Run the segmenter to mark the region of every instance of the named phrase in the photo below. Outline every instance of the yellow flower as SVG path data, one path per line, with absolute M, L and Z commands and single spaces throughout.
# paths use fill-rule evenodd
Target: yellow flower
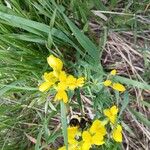
M 83 142 L 84 142 L 82 146 L 82 150 L 89 150 L 93 143 L 92 141 L 92 137 L 90 133 L 87 131 L 83 131 L 82 136 Z
M 104 142 L 104 138 L 100 132 L 99 130 L 99 133 L 94 134 L 92 138 L 92 140 L 93 144 L 98 145 L 102 145 L 106 142 Z
M 103 82 L 104 86 L 110 86 L 112 82 L 111 80 L 107 80 Z
M 104 112 L 104 113 L 108 118 L 112 124 L 114 124 L 116 120 L 118 111 L 118 109 L 115 105 L 113 106 L 109 109 L 105 109 Z
M 68 144 L 68 150 L 81 150 L 81 147 L 77 144 Z M 66 150 L 66 146 L 64 146 L 58 149 L 59 150 Z
M 84 85 L 85 79 L 84 77 L 81 77 L 77 79 L 76 82 L 76 86 L 78 87 L 82 87 Z
M 83 142 L 82 146 L 82 150 L 89 150 L 92 145 L 101 145 L 105 143 L 103 139 L 104 139 L 104 138 L 100 131 L 99 132 L 92 135 L 93 134 L 89 134 L 91 133 L 87 131 L 83 131 L 82 136 Z
M 118 83 L 113 83 L 112 88 L 118 91 L 123 92 L 126 90 L 124 86 L 122 84 Z
M 43 82 L 39 87 L 39 91 L 43 92 L 49 89 L 53 84 L 52 82 Z
M 56 88 L 57 91 L 62 90 L 60 91 L 64 90 L 67 90 L 67 86 L 66 82 L 59 82 L 56 87 Z
M 53 86 L 53 88 L 57 90 L 56 97 L 55 95 L 55 100 L 63 100 L 65 104 L 68 100 L 68 96 L 66 92 L 68 89 L 73 90 L 78 87 L 82 87 L 84 83 L 84 79 L 85 78 L 81 77 L 77 79 L 74 76 L 70 75 L 66 75 L 68 74 L 64 71 L 62 71 L 63 67 L 63 62 L 58 58 L 52 55 L 50 55 L 47 59 L 47 61 L 50 66 L 53 70 L 52 72 L 48 73 L 44 73 L 43 77 L 45 82 L 44 82 L 39 86 L 39 90 L 43 92 L 47 90 Z
M 53 72 L 49 72 L 51 73 L 44 73 L 43 77 L 45 81 L 46 82 L 44 82 L 39 86 L 39 90 L 42 92 L 46 91 L 47 90 L 53 85 L 55 84 L 55 83 L 58 79 L 54 76 Z
M 64 147 L 61 147 L 57 150 L 66 150 L 66 146 L 62 146 Z
M 113 69 L 115 70 L 113 70 L 109 73 L 114 76 L 116 75 L 117 71 L 118 70 Z
M 63 62 L 58 58 L 53 56 L 54 55 L 50 55 L 47 59 L 48 64 L 52 67 L 53 70 L 58 71 L 58 72 L 62 70 L 63 66 Z
M 78 134 L 79 134 L 78 127 L 69 127 L 67 128 L 68 136 L 68 143 L 71 144 L 76 144 L 78 141 L 75 139 Z
M 112 135 L 113 139 L 117 142 L 122 142 L 122 126 L 121 125 L 117 125 L 115 129 L 113 130 Z
M 80 133 L 78 130 L 78 127 L 69 127 L 67 128 L 68 136 L 68 150 L 81 150 L 81 148 L 79 144 L 80 144 L 76 139 L 77 136 L 81 134 Z M 59 150 L 66 150 L 66 146 L 64 146 L 58 149 Z
M 54 99 L 55 100 L 61 100 L 65 102 L 63 103 L 67 103 L 68 102 L 68 98 L 67 94 L 65 90 L 58 90 L 56 95 Z
M 65 71 L 61 71 L 59 75 L 59 81 L 62 82 L 66 82 L 67 78 L 67 75 Z
M 86 80 L 82 77 L 78 78 L 78 79 L 71 75 L 70 74 L 67 78 L 67 84 L 69 89 L 72 90 L 73 90 L 78 87 L 82 87 L 84 84 L 84 80 Z
M 67 83 L 68 87 L 70 90 L 74 90 L 77 86 L 76 85 L 76 80 L 77 80 L 74 76 L 70 75 L 67 77 Z
M 98 120 L 96 120 L 93 122 L 91 127 L 90 128 L 90 133 L 93 134 L 100 132 L 102 136 L 105 136 L 106 135 L 106 131 L 105 127 L 101 121 L 97 119 Z
M 106 134 L 106 130 L 104 126 L 100 120 L 95 120 L 92 124 L 92 125 L 89 130 L 90 131 L 83 131 L 82 136 L 83 142 L 82 146 L 82 150 L 89 150 L 92 145 L 101 145 L 105 143 L 104 141 L 104 137 Z
M 50 73 L 45 72 L 43 76 L 44 80 L 47 81 L 55 83 L 57 81 L 59 80 L 55 77 L 54 72 L 48 72 Z
M 61 146 L 63 147 L 58 148 L 58 150 L 66 150 L 66 146 Z

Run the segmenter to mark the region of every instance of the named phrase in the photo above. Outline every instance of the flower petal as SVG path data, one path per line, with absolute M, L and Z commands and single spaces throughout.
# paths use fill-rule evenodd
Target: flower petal
M 114 105 L 114 107 L 113 105 L 110 109 L 111 114 L 116 115 L 117 115 L 118 111 L 118 107 Z
M 107 80 L 103 82 L 104 86 L 109 86 L 113 83 L 112 82 L 111 80 Z
M 113 83 L 112 88 L 115 90 L 122 92 L 124 92 L 126 89 L 122 84 L 118 83 Z
M 109 109 L 104 109 L 103 111 L 104 115 L 108 117 L 111 116 L 110 111 Z
M 102 135 L 100 133 L 96 133 L 92 138 L 92 144 L 99 145 L 101 145 L 105 143 L 103 140 L 104 139 Z
M 39 87 L 39 91 L 43 92 L 49 89 L 53 84 L 52 82 L 43 82 Z
M 63 63 L 62 62 L 59 58 L 55 57 L 52 55 L 50 55 L 47 59 L 48 63 L 53 69 L 54 70 L 61 71 L 63 67 Z
M 68 98 L 67 93 L 63 90 L 59 90 L 56 95 L 54 100 L 63 100 L 65 104 L 66 103 L 68 102 Z
M 90 127 L 90 132 L 91 134 L 95 134 L 96 133 L 97 134 L 98 133 L 102 136 L 104 136 L 106 134 L 106 130 L 105 127 L 100 120 L 95 120 L 92 124 L 91 129 Z
M 83 77 L 81 77 L 77 79 L 76 81 L 76 85 L 77 87 L 81 87 L 85 84 L 84 83 L 85 78 Z
M 74 90 L 77 86 L 76 85 L 76 80 L 77 80 L 74 76 L 70 75 L 67 77 L 67 84 L 70 90 Z
M 117 114 L 118 110 L 116 106 L 111 107 L 113 108 L 108 109 L 104 109 L 104 113 L 108 118 L 112 124 L 114 124 L 116 120 L 117 116 Z
M 87 142 L 91 142 L 92 137 L 91 136 L 89 132 L 87 131 L 83 131 L 82 136 L 83 141 Z
M 117 70 L 113 69 L 110 73 L 111 75 L 115 76 L 117 72 Z
M 66 146 L 63 146 L 58 149 L 59 150 L 66 150 Z
M 66 82 L 67 76 L 65 71 L 61 71 L 59 75 L 59 81 L 62 82 Z
M 64 90 L 62 91 L 67 90 L 67 86 L 66 82 L 59 82 L 57 88 L 56 86 L 57 91 L 61 91 Z
M 117 125 L 115 129 L 113 131 L 112 135 L 113 139 L 117 142 L 122 142 L 122 129 L 121 125 Z
M 89 150 L 91 146 L 91 144 L 86 142 L 85 141 L 82 145 L 82 150 Z
M 97 128 L 102 125 L 101 124 L 100 120 L 95 120 L 92 124 L 91 128 L 90 129 L 90 133 L 92 133 L 92 134 L 97 132 Z

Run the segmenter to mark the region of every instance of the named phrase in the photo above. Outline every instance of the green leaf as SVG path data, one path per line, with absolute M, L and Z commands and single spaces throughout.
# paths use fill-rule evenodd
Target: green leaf
M 130 127 L 125 123 L 122 121 L 121 123 L 123 127 L 123 129 L 124 129 L 129 132 L 129 134 L 133 136 L 134 137 L 136 137 L 134 133 Z
M 45 42 L 47 41 L 43 38 L 42 37 L 31 34 L 26 34 L 28 33 L 24 34 L 6 34 L 5 37 L 13 38 L 25 41 L 33 42 L 43 44 L 47 43 Z
M 130 108 L 129 107 L 129 111 L 141 122 L 145 125 L 149 127 L 150 127 L 150 121 L 141 113 L 134 110 Z
M 118 76 L 116 76 L 115 79 L 120 82 L 124 84 L 131 85 L 135 87 L 147 90 L 150 90 L 150 85 L 149 85 L 146 83 L 144 83 L 130 79 L 124 77 Z
M 123 100 L 121 105 L 122 105 L 121 109 L 120 110 L 119 117 L 121 115 L 128 105 L 129 103 L 129 95 L 127 91 L 124 93 L 124 100 Z
M 70 28 L 70 29 L 77 40 L 84 50 L 83 52 L 83 50 L 81 51 L 73 42 L 69 44 L 73 45 L 73 46 L 80 54 L 89 65 L 93 66 L 94 70 L 94 71 L 99 72 L 103 71 L 103 67 L 101 66 L 100 59 L 100 54 L 97 46 L 85 35 L 83 34 L 85 33 L 81 32 L 79 28 L 66 16 L 60 8 L 59 10 L 59 8 L 53 0 L 52 2 L 56 7 L 58 11 L 62 14 L 66 22 Z
M 12 15 L 7 14 L 2 12 L 0 12 L 0 18 L 6 21 L 3 23 L 6 23 L 12 26 L 18 27 L 26 30 L 33 33 L 38 35 L 42 36 L 44 35 L 39 33 L 42 32 L 43 32 L 47 34 L 47 38 L 49 33 L 50 31 L 51 33 L 51 35 L 57 37 L 57 38 L 62 40 L 67 43 L 71 44 L 73 43 L 63 32 L 59 30 L 54 28 L 50 29 L 50 27 L 48 25 L 34 21 L 20 17 Z M 78 47 L 76 46 L 74 45 L 74 47 Z
M 149 103 L 145 101 L 140 101 L 140 103 L 149 108 L 150 108 L 150 103 Z
M 76 89 L 76 94 L 79 107 L 81 112 L 83 113 L 82 110 L 83 110 L 82 106 L 83 104 L 81 100 L 80 91 L 79 89 Z
M 51 18 L 50 24 L 50 28 L 51 30 L 54 26 L 56 15 L 57 9 L 55 9 Z
M 48 140 L 48 144 L 53 143 L 55 140 L 56 139 L 62 135 L 63 134 L 59 131 L 58 131 L 54 133 L 49 136 Z
M 61 117 L 62 131 L 64 139 L 64 142 L 67 150 L 68 150 L 68 140 L 67 127 L 67 122 L 66 111 L 66 107 L 63 101 L 60 102 L 61 108 Z
M 35 150 L 40 150 L 41 143 L 41 139 L 43 130 L 43 128 L 42 128 L 39 133 L 37 137 L 36 145 L 35 146 Z
M 3 86 L 9 88 L 9 89 L 13 88 L 14 89 L 18 89 L 30 91 L 37 91 L 39 89 L 37 88 L 24 86 L 22 87 L 10 84 L 8 85 L 4 84 L 0 84 L 0 86 Z
M 54 105 L 49 101 L 48 104 L 50 108 L 54 111 L 57 111 Z
M 0 96 L 1 96 L 11 89 L 13 87 L 7 87 L 9 86 L 2 85 L 2 88 L 0 90 Z M 19 82 L 17 81 L 14 82 L 8 85 L 13 86 L 14 86 Z
M 88 54 L 94 59 L 95 63 L 100 64 L 99 61 L 99 53 L 98 49 L 92 41 L 80 31 L 74 23 L 64 14 L 63 13 L 64 18 L 71 30 L 78 41 Z

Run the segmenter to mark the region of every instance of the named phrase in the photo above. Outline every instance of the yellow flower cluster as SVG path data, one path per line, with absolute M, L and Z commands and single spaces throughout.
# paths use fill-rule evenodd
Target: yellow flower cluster
M 122 128 L 120 124 L 115 125 L 117 117 L 118 109 L 116 106 L 113 106 L 109 109 L 105 109 L 104 111 L 105 117 L 106 115 L 109 121 L 101 121 L 97 119 L 92 123 L 91 127 L 86 130 L 82 132 L 81 132 L 78 127 L 68 127 L 68 149 L 71 150 L 88 150 L 94 145 L 95 145 L 99 146 L 104 144 L 105 143 L 105 139 L 104 139 L 107 134 L 106 127 L 105 127 L 108 122 L 110 121 L 111 127 L 112 128 L 111 137 L 117 142 L 122 142 Z M 59 150 L 66 150 L 66 147 L 64 146 L 58 149 Z
M 118 83 L 113 82 L 109 79 L 107 79 L 107 80 L 103 82 L 104 86 L 109 86 L 113 88 L 115 90 L 122 92 L 124 92 L 126 89 L 123 85 L 117 82 Z M 115 76 L 117 72 L 115 69 L 111 71 L 110 74 L 111 76 Z
M 63 68 L 63 63 L 59 58 L 55 57 L 52 55 L 50 55 L 47 59 L 47 61 L 50 66 L 50 67 L 54 70 L 48 73 L 47 72 L 43 74 L 44 82 L 39 86 L 39 90 L 42 92 L 49 90 L 50 88 L 54 88 L 57 92 L 55 98 L 55 100 L 63 100 L 65 104 L 66 102 L 67 104 L 68 100 L 67 90 L 74 90 L 75 88 L 82 87 L 84 84 L 84 77 L 76 78 L 72 75 L 67 74 L 66 72 L 62 70 Z
M 92 145 L 101 145 L 105 143 L 104 140 L 104 136 L 106 135 L 106 131 L 105 127 L 100 120 L 95 120 L 92 124 L 90 128 L 85 131 L 83 131 L 82 134 L 78 127 L 68 127 L 68 149 L 71 150 L 89 150 Z M 66 150 L 66 147 L 64 146 L 58 149 L 59 150 Z M 79 142 L 79 139 L 83 139 L 81 140 Z
M 100 120 L 95 120 L 89 130 L 85 131 L 83 131 L 82 136 L 83 142 L 82 146 L 82 150 L 88 150 L 90 149 L 92 145 L 102 145 L 106 142 L 104 142 L 104 137 L 106 134 L 106 129 L 105 127 Z
M 118 109 L 115 105 L 113 106 L 109 109 L 105 109 L 104 111 L 105 117 L 106 115 L 111 124 L 112 129 L 113 127 L 112 135 L 113 139 L 117 142 L 122 142 L 122 126 L 120 125 L 115 121 L 117 121 L 117 117 Z

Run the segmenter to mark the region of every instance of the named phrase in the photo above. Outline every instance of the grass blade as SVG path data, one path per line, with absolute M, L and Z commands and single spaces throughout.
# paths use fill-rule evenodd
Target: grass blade
M 117 80 L 118 81 L 125 84 L 130 85 L 131 85 L 138 88 L 150 90 L 150 85 L 149 85 L 146 83 L 144 83 L 130 79 L 124 77 L 118 76 L 115 77 Z
M 99 59 L 99 53 L 98 49 L 93 42 L 78 29 L 74 23 L 72 23 L 72 22 L 67 16 L 63 14 L 64 18 L 71 30 L 78 41 L 88 54 L 94 59 L 95 63 L 97 63 L 98 65 Z
M 118 119 L 120 116 L 126 108 L 128 106 L 129 102 L 129 96 L 128 92 L 125 92 L 124 95 L 124 99 L 122 103 L 122 105 L 119 115 Z
M 38 89 L 39 88 L 29 87 L 25 87 L 27 86 L 22 87 L 9 84 L 9 85 L 4 84 L 0 84 L 0 86 L 2 86 L 12 89 L 10 88 L 15 89 L 25 90 L 32 91 L 37 91 Z
M 43 130 L 43 128 L 42 128 L 39 133 L 37 139 L 35 147 L 35 150 L 40 150 L 41 143 L 41 139 Z
M 61 119 L 62 127 L 62 131 L 64 139 L 64 142 L 67 150 L 68 150 L 68 141 L 67 128 L 67 122 L 66 111 L 66 107 L 63 101 L 60 102 L 61 108 Z
M 150 122 L 147 118 L 146 119 L 144 115 L 139 112 L 136 111 L 130 108 L 129 111 L 141 122 L 145 125 L 149 127 L 150 127 Z

